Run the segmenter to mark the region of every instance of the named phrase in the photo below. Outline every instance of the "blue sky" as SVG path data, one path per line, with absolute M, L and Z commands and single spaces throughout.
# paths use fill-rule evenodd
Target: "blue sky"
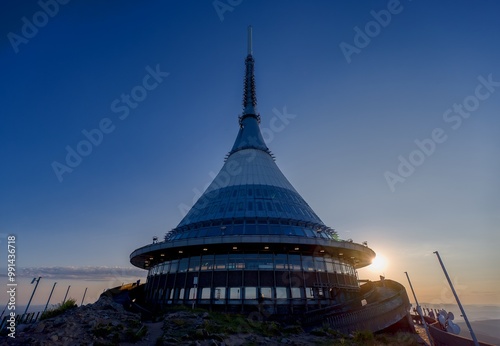
M 285 175 L 325 223 L 338 231 L 342 238 L 365 242 L 387 261 L 386 267 L 362 269 L 360 276 L 375 279 L 381 274 L 406 284 L 404 271 L 408 271 L 422 300 L 449 303 L 451 298 L 433 251 L 439 250 L 466 303 L 500 304 L 498 262 L 500 191 L 500 119 L 499 24 L 500 5 L 494 1 L 357 1 L 231 1 L 192 1 L 106 2 L 76 0 L 50 7 L 54 17 L 38 13 L 44 10 L 37 2 L 10 2 L 2 5 L 0 56 L 2 62 L 1 107 L 0 233 L 17 235 L 18 263 L 23 284 L 21 300 L 31 292 L 30 279 L 37 270 L 44 275 L 37 300 L 43 301 L 54 281 L 66 279 L 77 267 L 100 278 L 91 282 L 86 274 L 75 278 L 72 287 L 89 287 L 89 299 L 96 298 L 104 287 L 134 277 L 133 272 L 115 268 L 129 268 L 129 253 L 176 226 L 182 217 L 179 206 L 192 204 L 193 197 L 211 181 L 211 172 L 217 173 L 237 134 L 242 92 L 247 25 L 253 25 L 258 104 L 264 129 L 279 110 L 293 115 L 282 131 L 274 132 L 268 143 Z M 66 165 L 67 146 L 74 150 L 86 138 L 83 132 L 101 127 L 108 130 L 74 168 L 58 177 L 52 166 L 56 162 Z M 419 148 L 415 142 L 431 138 L 435 129 L 442 129 L 429 155 L 411 154 Z M 111 108 L 128 105 L 121 97 L 135 90 L 141 101 L 121 112 Z M 405 178 L 398 173 L 401 158 L 419 163 Z M 145 95 L 139 87 L 154 69 L 157 79 L 149 77 Z M 388 171 L 401 177 L 390 186 L 386 178 Z M 340 46 L 353 46 L 356 52 L 346 57 Z M 359 48 L 358 28 L 369 39 Z M 24 27 L 27 22 L 40 24 L 35 33 Z M 385 25 L 375 24 L 374 12 L 386 19 Z M 466 102 L 465 117 L 453 110 Z M 59 287 L 54 300 L 62 300 L 65 290 Z M 3 237 L 1 255 L 7 247 Z M 390 21 L 380 13 L 391 13 Z

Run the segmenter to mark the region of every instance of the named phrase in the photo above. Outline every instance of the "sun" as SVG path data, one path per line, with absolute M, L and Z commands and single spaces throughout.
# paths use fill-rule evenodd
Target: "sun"
M 387 260 L 382 255 L 378 254 L 377 254 L 375 258 L 373 260 L 370 266 L 370 267 L 374 272 L 383 273 L 387 267 Z

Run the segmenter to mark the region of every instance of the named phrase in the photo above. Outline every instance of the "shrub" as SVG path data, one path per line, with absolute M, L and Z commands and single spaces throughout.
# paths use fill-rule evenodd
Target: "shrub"
M 67 310 L 77 307 L 76 303 L 76 299 L 71 298 L 62 303 L 57 304 L 54 308 L 51 308 L 42 313 L 40 320 L 42 320 L 54 317 L 59 315 L 63 313 Z

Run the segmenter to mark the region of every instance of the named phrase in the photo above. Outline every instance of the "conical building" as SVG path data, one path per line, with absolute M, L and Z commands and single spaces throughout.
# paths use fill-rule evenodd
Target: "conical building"
M 334 306 L 338 308 L 358 297 L 360 289 L 356 269 L 370 264 L 376 254 L 365 245 L 339 240 L 334 230 L 326 226 L 280 171 L 271 152 L 263 139 L 259 125 L 260 119 L 257 107 L 253 54 L 251 48 L 251 32 L 249 28 L 249 48 L 245 63 L 243 102 L 243 112 L 239 119 L 239 132 L 220 172 L 176 228 L 167 233 L 164 240 L 137 249 L 131 255 L 131 264 L 149 270 L 146 288 L 146 299 L 151 303 L 162 305 L 179 304 L 193 305 L 230 312 L 265 311 L 266 315 L 289 316 Z

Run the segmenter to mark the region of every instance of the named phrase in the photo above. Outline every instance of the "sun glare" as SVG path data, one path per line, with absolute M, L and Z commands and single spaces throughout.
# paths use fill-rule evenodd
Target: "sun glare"
M 371 266 L 370 264 L 370 267 L 372 270 L 373 271 L 381 273 L 384 272 L 387 266 L 387 261 L 384 257 L 379 254 L 373 259 Z

